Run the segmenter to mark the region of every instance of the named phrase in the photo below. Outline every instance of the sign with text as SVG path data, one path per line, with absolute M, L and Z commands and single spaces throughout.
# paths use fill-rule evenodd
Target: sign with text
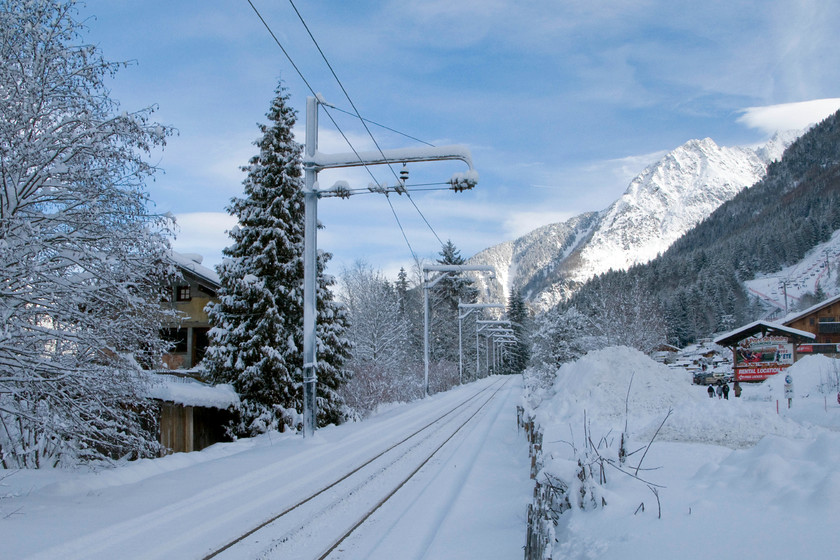
M 735 379 L 739 381 L 762 381 L 773 375 L 781 373 L 787 366 L 771 366 L 767 367 L 740 367 L 736 369 L 736 375 Z
M 785 337 L 773 336 L 759 338 L 751 337 L 741 341 L 735 351 L 735 379 L 739 381 L 761 381 L 779 373 L 793 364 L 793 344 Z
M 788 342 L 788 338 L 769 336 L 761 338 L 755 338 L 751 337 L 741 341 L 736 350 L 736 367 L 751 367 L 785 365 L 793 365 L 793 344 Z
M 797 352 L 801 354 L 819 353 L 828 354 L 840 353 L 840 344 L 828 343 L 817 343 L 813 344 L 801 344 L 796 347 Z

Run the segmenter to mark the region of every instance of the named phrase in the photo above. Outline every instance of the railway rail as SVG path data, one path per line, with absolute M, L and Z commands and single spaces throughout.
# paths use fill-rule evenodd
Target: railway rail
M 326 560 L 341 552 L 341 547 L 349 537 L 364 527 L 366 522 L 401 489 L 477 416 L 507 383 L 507 379 L 499 379 L 469 397 L 393 444 L 375 454 L 333 481 L 257 524 L 249 530 L 203 556 L 203 560 L 233 558 L 309 558 Z

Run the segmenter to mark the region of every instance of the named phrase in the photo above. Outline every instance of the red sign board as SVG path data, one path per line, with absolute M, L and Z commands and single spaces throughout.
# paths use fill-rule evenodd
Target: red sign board
M 788 366 L 770 366 L 766 367 L 754 367 L 736 368 L 735 373 L 735 380 L 740 381 L 761 381 L 779 373 L 784 370 Z

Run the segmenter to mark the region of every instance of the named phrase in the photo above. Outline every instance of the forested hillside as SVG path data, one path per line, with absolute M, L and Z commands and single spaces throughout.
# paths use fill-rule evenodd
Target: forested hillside
M 609 272 L 592 280 L 567 302 L 549 313 L 556 315 L 573 308 L 591 317 L 596 309 L 629 292 L 644 294 L 646 308 L 658 309 L 670 342 L 683 345 L 706 335 L 728 329 L 759 317 L 763 312 L 758 303 L 749 298 L 742 282 L 760 273 L 770 273 L 800 260 L 810 248 L 828 239 L 840 225 L 840 114 L 838 112 L 813 128 L 788 148 L 781 160 L 771 164 L 764 179 L 723 204 L 704 221 L 673 244 L 664 255 L 645 265 L 636 266 L 625 272 Z

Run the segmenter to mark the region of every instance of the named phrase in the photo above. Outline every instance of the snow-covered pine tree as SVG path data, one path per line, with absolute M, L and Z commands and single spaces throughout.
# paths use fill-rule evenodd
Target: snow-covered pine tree
M 232 383 L 244 401 L 242 420 L 235 430 L 241 435 L 258 433 L 296 423 L 302 408 L 303 273 L 304 216 L 301 146 L 292 138 L 296 112 L 287 105 L 289 97 L 281 83 L 267 115 L 270 125 L 259 125 L 263 136 L 255 143 L 260 149 L 245 168 L 244 197 L 233 199 L 227 210 L 239 220 L 229 233 L 233 243 L 224 250 L 225 259 L 217 268 L 221 282 L 218 303 L 208 305 L 207 311 L 215 327 L 210 332 L 211 343 L 205 356 L 207 372 L 215 381 Z M 333 280 L 322 272 L 329 255 L 323 253 L 319 256 L 317 332 L 318 364 L 318 424 L 338 423 L 344 419 L 343 402 L 335 390 L 347 379 L 341 365 L 349 354 L 350 343 L 345 337 L 346 313 L 334 300 L 329 290 Z
M 170 129 L 149 121 L 151 109 L 122 113 L 104 83 L 122 65 L 106 61 L 95 46 L 83 42 L 74 2 L 58 0 L 0 1 L 0 193 L 0 457 L 0 467 L 36 467 L 86 459 L 155 454 L 154 417 L 145 389 L 146 379 L 135 359 L 154 364 L 165 347 L 158 334 L 163 317 L 160 303 L 171 267 L 166 260 L 170 219 L 149 213 L 145 181 L 156 169 L 146 161 L 149 151 L 163 144 Z
M 459 359 L 458 350 L 458 303 L 476 303 L 478 291 L 473 285 L 473 281 L 467 275 L 460 273 L 450 273 L 431 290 L 429 295 L 431 312 L 430 325 L 430 352 L 433 360 L 437 361 L 441 360 L 457 364 Z M 442 265 L 464 265 L 466 261 L 452 241 L 448 240 L 442 247 L 436 262 Z
M 523 296 L 519 289 L 514 289 L 509 296 L 506 314 L 517 341 L 516 343 L 508 348 L 505 366 L 508 373 L 518 374 L 523 372 L 527 366 L 530 359 L 530 330 L 529 326 L 530 320 Z
M 351 373 L 344 366 L 351 355 L 352 345 L 346 334 L 349 324 L 349 320 L 346 308 L 335 299 L 330 287 L 335 284 L 335 278 L 324 273 L 324 267 L 331 257 L 330 253 L 320 251 L 318 255 L 316 337 L 318 382 L 317 386 L 318 426 L 341 423 L 349 417 L 344 401 L 339 392 L 340 388 L 350 380 Z M 300 322 L 300 347 L 302 351 L 303 331 L 303 317 L 301 313 Z
M 401 351 L 406 371 L 411 370 L 422 371 L 423 365 L 423 339 L 424 319 L 423 292 L 421 280 L 422 274 L 419 269 L 415 269 L 415 282 L 410 281 L 406 269 L 400 268 L 395 286 L 399 301 L 400 315 L 407 325 L 408 330 L 406 342 Z

